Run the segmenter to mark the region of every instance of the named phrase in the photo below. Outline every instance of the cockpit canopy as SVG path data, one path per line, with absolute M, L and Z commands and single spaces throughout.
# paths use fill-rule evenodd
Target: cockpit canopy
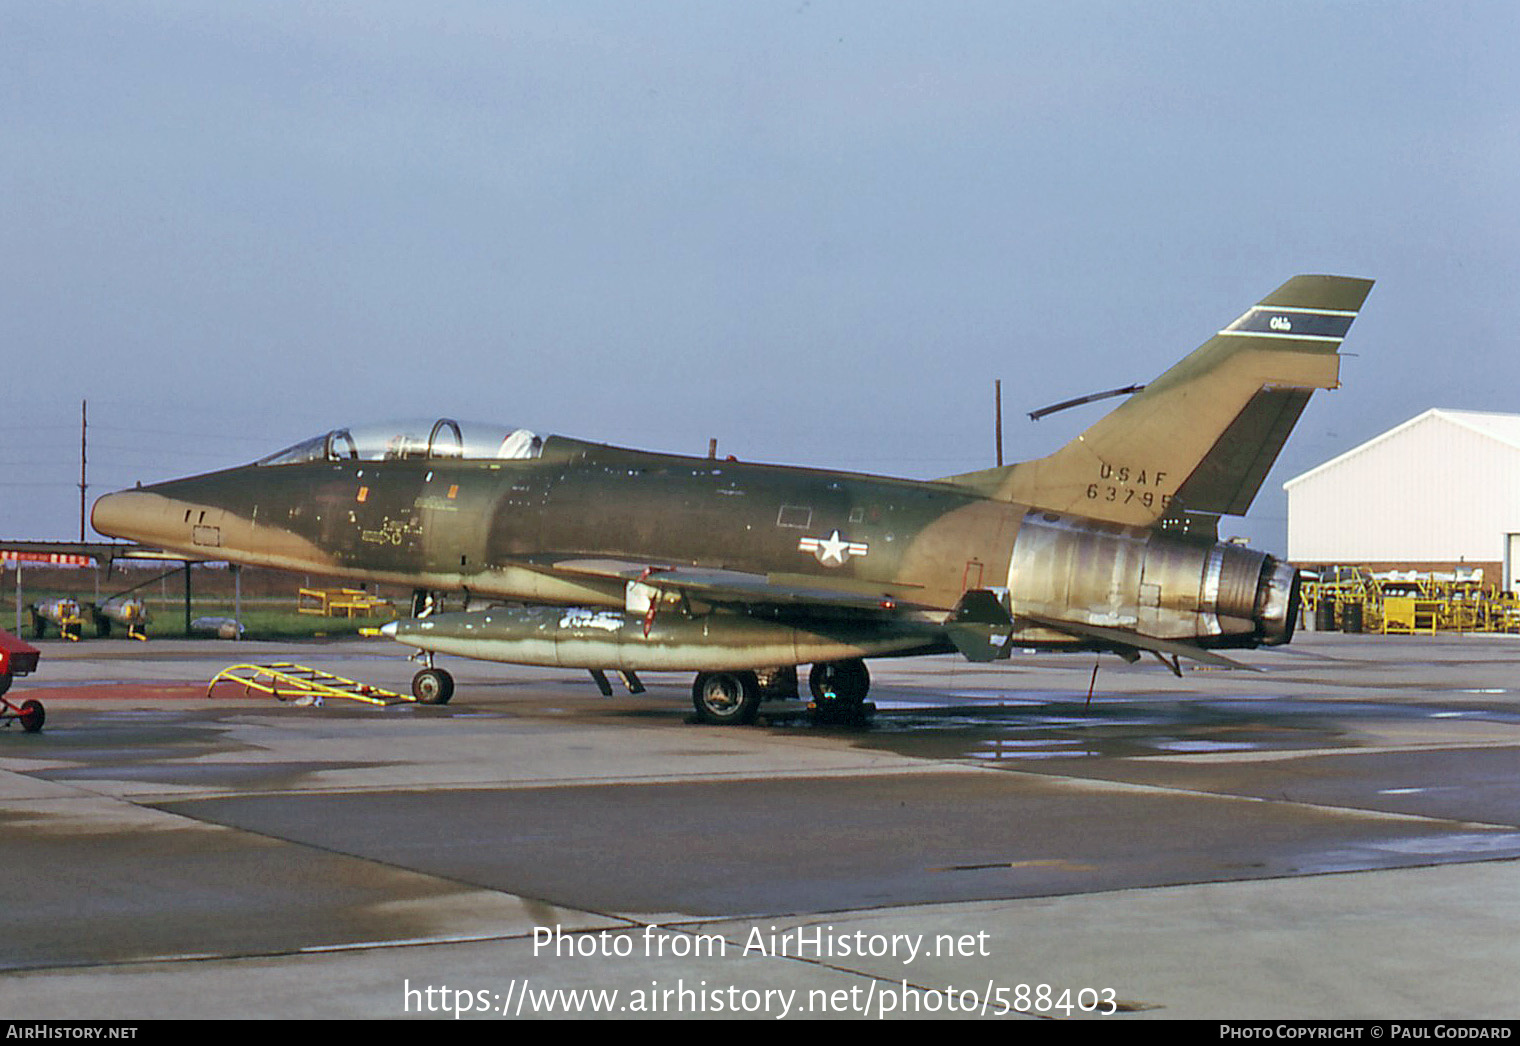
M 372 424 L 360 427 L 335 429 L 299 443 L 257 461 L 257 465 L 274 466 L 326 461 L 378 461 L 412 459 L 460 459 L 517 460 L 537 458 L 542 453 L 543 439 L 529 429 L 441 418 L 434 421 L 416 420 Z

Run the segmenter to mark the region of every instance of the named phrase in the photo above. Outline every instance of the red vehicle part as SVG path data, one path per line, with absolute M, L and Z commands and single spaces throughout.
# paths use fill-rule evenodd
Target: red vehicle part
M 0 724 L 7 726 L 13 721 L 19 722 L 25 732 L 34 733 L 41 729 L 45 720 L 45 710 L 41 702 L 33 699 L 22 702 L 19 706 L 5 699 L 4 695 L 11 685 L 15 677 L 27 675 L 36 670 L 40 655 L 40 650 L 0 628 Z

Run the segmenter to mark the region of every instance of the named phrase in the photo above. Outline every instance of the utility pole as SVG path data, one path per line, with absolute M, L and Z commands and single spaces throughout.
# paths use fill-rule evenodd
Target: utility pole
M 995 379 L 995 426 L 996 464 L 999 468 L 1003 466 L 1003 432 L 1002 427 L 1003 415 L 1001 403 L 1001 379 Z
M 87 421 L 87 400 L 81 400 L 81 425 L 80 470 L 79 486 L 80 496 L 79 539 L 82 543 L 86 537 L 86 492 L 87 488 L 86 475 Z

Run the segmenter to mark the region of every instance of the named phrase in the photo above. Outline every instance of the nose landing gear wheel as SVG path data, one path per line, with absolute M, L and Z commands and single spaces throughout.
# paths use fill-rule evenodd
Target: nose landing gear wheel
M 448 703 L 454 691 L 454 681 L 450 673 L 444 670 L 433 668 L 418 671 L 412 680 L 412 693 L 419 703 L 441 705 Z

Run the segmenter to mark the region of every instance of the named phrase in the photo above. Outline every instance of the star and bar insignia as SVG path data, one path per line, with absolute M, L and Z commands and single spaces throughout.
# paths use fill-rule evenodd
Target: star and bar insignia
M 841 537 L 840 533 L 836 528 L 828 538 L 803 537 L 799 540 L 798 551 L 812 553 L 823 566 L 836 566 L 843 565 L 848 557 L 866 556 L 870 548 L 866 543 L 850 541 Z

